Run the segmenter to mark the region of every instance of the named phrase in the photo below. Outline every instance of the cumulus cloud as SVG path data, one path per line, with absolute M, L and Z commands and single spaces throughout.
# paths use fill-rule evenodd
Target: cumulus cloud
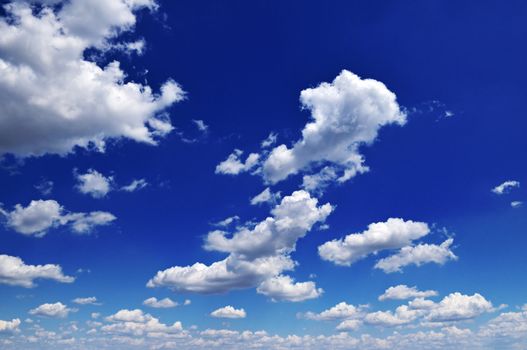
M 113 177 L 109 176 L 107 177 L 97 171 L 93 169 L 88 169 L 88 171 L 84 174 L 77 173 L 76 176 L 78 183 L 76 187 L 81 193 L 90 195 L 94 198 L 101 198 L 106 196 L 108 192 L 112 189 Z
M 81 298 L 77 298 L 73 299 L 73 302 L 80 305 L 87 305 L 91 304 L 92 305 L 96 305 L 98 304 L 97 299 L 96 297 L 79 297 Z
M 318 252 L 322 259 L 333 262 L 338 265 L 348 266 L 360 259 L 364 258 L 370 254 L 383 250 L 390 249 L 395 249 L 407 246 L 414 240 L 418 239 L 428 234 L 430 230 L 427 224 L 423 222 L 406 221 L 399 218 L 391 218 L 384 222 L 379 222 L 368 225 L 368 229 L 361 233 L 356 233 L 348 235 L 342 239 L 334 240 L 325 243 L 318 248 Z
M 295 282 L 290 276 L 280 275 L 263 281 L 257 288 L 257 292 L 271 298 L 275 301 L 282 301 L 299 302 L 320 297 L 323 292 L 323 288 L 317 288 L 314 282 L 310 281 L 306 282 Z
M 399 252 L 386 258 L 381 259 L 376 263 L 375 268 L 383 270 L 386 273 L 401 272 L 402 267 L 413 265 L 420 266 L 426 263 L 435 263 L 441 265 L 445 264 L 448 260 L 457 260 L 457 256 L 449 249 L 453 242 L 453 238 L 449 238 L 440 245 L 428 244 L 421 244 L 414 246 L 409 246 L 401 248 Z
M 275 193 L 271 192 L 270 188 L 268 187 L 265 189 L 260 193 L 253 197 L 250 201 L 251 205 L 258 205 L 264 203 L 269 203 L 274 205 L 281 197 L 281 192 L 277 192 Z
M 15 286 L 30 288 L 35 286 L 34 279 L 48 279 L 63 283 L 70 283 L 74 282 L 75 278 L 63 274 L 61 266 L 53 264 L 39 265 L 26 265 L 23 260 L 17 257 L 6 255 L 0 255 L 0 283 Z
M 227 236 L 227 232 L 217 230 L 209 233 L 205 241 L 205 249 L 229 254 L 225 259 L 215 262 L 210 265 L 199 263 L 189 266 L 176 266 L 159 272 L 146 285 L 150 287 L 165 286 L 183 292 L 212 293 L 221 293 L 235 289 L 256 287 L 266 280 L 279 275 L 284 271 L 294 269 L 296 263 L 290 258 L 290 254 L 295 250 L 297 240 L 305 236 L 315 223 L 324 221 L 333 209 L 330 204 L 318 205 L 318 200 L 311 197 L 306 191 L 297 191 L 283 199 L 271 212 L 272 215 L 258 223 L 253 228 L 243 227 L 236 232 Z
M 74 233 L 83 234 L 89 233 L 95 227 L 109 224 L 117 218 L 109 212 L 96 211 L 88 213 L 83 213 L 67 212 L 56 200 L 32 200 L 26 208 L 19 204 L 15 205 L 14 210 L 10 212 L 4 211 L 0 211 L 7 219 L 7 226 L 19 233 L 26 235 L 32 235 L 40 237 L 46 234 L 49 229 L 61 226 L 70 225 Z
M 319 313 L 308 312 L 304 314 L 300 314 L 299 316 L 309 320 L 324 321 L 338 320 L 349 319 L 355 319 L 363 315 L 363 311 L 364 307 L 359 305 L 359 307 L 349 304 L 345 302 L 341 302 L 330 308 Z
M 43 316 L 55 318 L 66 318 L 70 312 L 74 312 L 75 310 L 69 308 L 65 305 L 60 302 L 55 303 L 46 303 L 39 306 L 29 311 L 31 315 Z
M 384 293 L 380 296 L 378 298 L 379 301 L 392 300 L 402 300 L 416 298 L 424 298 L 438 295 L 438 292 L 433 290 L 421 291 L 418 290 L 417 287 L 409 287 L 406 285 L 398 285 L 387 288 Z
M 387 311 L 380 311 L 369 313 L 364 317 L 364 323 L 377 326 L 390 327 L 404 325 L 410 323 L 415 320 L 419 317 L 423 315 L 426 311 L 417 309 L 411 309 L 406 305 L 402 305 L 396 308 L 395 312 Z
M 167 297 L 168 298 L 161 299 L 159 300 L 156 298 L 154 296 L 143 301 L 143 304 L 150 307 L 155 308 L 172 308 L 178 306 L 178 303 L 174 301 Z
M 476 293 L 471 296 L 469 295 L 464 295 L 458 292 L 450 294 L 444 298 L 432 309 L 426 319 L 432 322 L 440 322 L 457 321 L 471 319 L 488 312 L 493 312 L 495 309 L 490 301 L 486 300 L 482 295 Z
M 145 314 L 142 310 L 138 309 L 132 310 L 123 309 L 105 319 L 112 324 L 105 325 L 100 328 L 102 332 L 117 335 L 125 335 L 142 336 L 144 335 L 155 338 L 164 335 L 173 335 L 182 333 L 183 329 L 182 323 L 178 321 L 170 325 L 163 324 L 156 318 L 149 314 Z
M 252 153 L 248 156 L 244 162 L 240 159 L 244 151 L 236 149 L 228 157 L 228 158 L 216 166 L 215 173 L 220 174 L 236 175 L 243 172 L 246 172 L 254 168 L 257 164 L 260 156 L 256 153 Z
M 111 49 L 130 48 L 141 49 L 137 43 L 118 42 L 119 35 L 134 28 L 136 21 L 135 12 L 141 9 L 153 9 L 157 6 L 153 0 L 126 0 L 91 1 L 74 0 L 61 2 L 61 6 L 51 9 L 48 2 L 41 8 L 32 8 L 27 2 L 13 1 L 4 6 L 7 15 L 0 20 L 0 30 L 3 34 L 0 43 L 0 103 L 0 154 L 10 153 L 20 157 L 37 156 L 48 153 L 64 155 L 73 151 L 75 147 L 104 149 L 106 140 L 124 138 L 152 145 L 173 129 L 165 109 L 184 98 L 184 93 L 178 84 L 170 79 L 162 85 L 159 93 L 153 92 L 151 87 L 128 80 L 118 61 L 113 61 L 102 67 L 84 57 L 85 50 L 94 48 L 103 53 Z
M 360 152 L 360 147 L 374 142 L 381 127 L 391 124 L 403 125 L 406 121 L 406 114 L 399 106 L 396 100 L 396 95 L 389 90 L 383 83 L 372 79 L 363 79 L 351 72 L 344 70 L 330 83 L 322 83 L 316 87 L 303 90 L 300 95 L 300 101 L 303 108 L 310 110 L 312 119 L 302 130 L 302 138 L 294 143 L 291 149 L 284 144 L 274 148 L 264 162 L 262 168 L 264 178 L 271 183 L 275 183 L 308 168 L 313 164 L 322 162 L 330 163 L 334 170 L 339 173 L 336 181 L 343 182 L 358 174 L 369 170 L 364 164 L 364 158 Z
M 20 319 L 16 318 L 18 319 L 13 319 L 10 321 L 0 320 L 0 333 L 5 332 L 12 332 L 18 330 L 18 328 L 21 323 Z
M 144 179 L 134 179 L 130 184 L 122 187 L 121 186 L 121 190 L 128 192 L 134 192 L 141 189 L 146 188 L 144 187 L 148 186 L 148 182 Z
M 520 181 L 510 180 L 506 181 L 499 185 L 495 187 L 491 190 L 494 194 L 500 195 L 508 193 L 514 188 L 518 188 L 520 185 Z
M 217 309 L 210 313 L 211 316 L 217 318 L 228 318 L 233 319 L 244 318 L 246 317 L 246 313 L 244 309 L 243 308 L 239 309 L 237 309 L 229 305 L 224 307 Z

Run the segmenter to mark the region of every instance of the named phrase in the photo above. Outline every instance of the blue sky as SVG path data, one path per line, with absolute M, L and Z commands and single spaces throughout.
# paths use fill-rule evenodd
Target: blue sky
M 245 1 L 63 0 L 4 1 L 0 19 L 0 300 L 0 345 L 7 349 L 247 349 L 351 349 L 404 348 L 527 349 L 527 315 L 525 186 L 527 167 L 522 155 L 527 146 L 524 112 L 527 4 L 521 1 L 331 1 Z

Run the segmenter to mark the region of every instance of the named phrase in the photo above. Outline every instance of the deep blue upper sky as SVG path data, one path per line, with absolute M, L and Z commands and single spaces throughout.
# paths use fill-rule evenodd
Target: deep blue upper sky
M 331 1 L 159 1 L 158 11 L 138 10 L 136 29 L 121 36 L 127 39 L 144 38 L 146 45 L 142 56 L 109 50 L 96 60 L 101 67 L 117 59 L 128 80 L 150 85 L 156 91 L 170 77 L 186 91 L 186 99 L 167 108 L 174 130 L 154 146 L 123 138 L 109 141 L 104 153 L 79 148 L 64 156 L 50 154 L 17 159 L 8 154 L 0 171 L 0 201 L 8 212 L 17 204 L 27 206 L 31 200 L 53 199 L 72 212 L 109 211 L 118 218 L 109 225 L 98 227 L 89 235 L 73 235 L 69 226 L 52 227 L 43 238 L 19 234 L 6 223 L 0 229 L 0 253 L 22 258 L 26 264 L 59 264 L 67 275 L 78 277 L 71 285 L 40 279 L 35 289 L 0 284 L 0 320 L 39 318 L 26 313 L 41 304 L 60 301 L 68 306 L 75 297 L 96 296 L 102 306 L 81 306 L 65 320 L 44 318 L 39 322 L 52 328 L 76 319 L 82 325 L 96 311 L 107 317 L 121 309 L 142 308 L 170 325 L 179 319 L 185 327 L 266 330 L 269 334 L 328 335 L 335 333 L 335 323 L 299 319 L 297 313 L 325 310 L 342 301 L 355 305 L 370 304 L 370 311 L 393 309 L 404 302 L 378 302 L 377 297 L 389 287 L 403 284 L 440 292 L 436 302 L 453 292 L 469 295 L 479 293 L 496 306 L 508 303 L 510 312 L 526 303 L 526 207 L 511 208 L 511 201 L 526 201 L 527 165 L 524 154 L 527 147 L 525 108 L 527 3 L 523 1 Z M 289 274 L 297 281 L 313 280 L 324 292 L 320 297 L 300 302 L 274 302 L 251 287 L 222 294 L 177 293 L 167 288 L 147 289 L 146 284 L 159 270 L 198 263 L 210 264 L 228 255 L 203 249 L 203 242 L 213 223 L 238 214 L 242 221 L 263 221 L 272 205 L 251 206 L 249 200 L 267 187 L 260 176 L 215 174 L 215 167 L 236 149 L 259 153 L 261 143 L 272 131 L 278 134 L 278 144 L 293 145 L 311 116 L 299 103 L 300 91 L 331 81 L 343 70 L 384 83 L 408 116 L 405 126 L 383 126 L 373 144 L 359 148 L 370 170 L 342 184 L 334 183 L 318 196 L 320 204 L 329 202 L 336 207 L 326 220 L 329 230 L 313 229 L 299 241 L 291 257 L 300 264 Z M 392 217 L 429 223 L 433 230 L 423 242 L 438 245 L 448 236 L 455 238 L 452 250 L 459 260 L 405 268 L 403 273 L 386 274 L 372 266 L 390 251 L 368 256 L 346 268 L 321 259 L 316 248 L 328 241 L 364 231 L 370 223 L 383 222 Z M 76 173 L 85 173 L 92 168 L 124 185 L 143 177 L 150 185 L 132 193 L 113 191 L 100 199 L 78 192 Z M 191 299 L 192 305 L 173 309 L 146 309 L 141 302 L 152 296 L 179 301 Z M 227 305 L 246 309 L 247 319 L 225 321 L 209 317 L 211 311 Z M 302 174 L 294 175 L 270 187 L 286 196 L 301 187 Z M 349 333 L 356 336 L 367 333 L 383 338 L 395 329 L 367 326 Z M 507 180 L 518 180 L 522 185 L 500 196 L 490 190 Z M 498 310 L 457 326 L 477 331 Z M 45 197 L 34 186 L 46 179 L 54 182 L 53 191 Z M 204 120 L 209 131 L 200 132 L 191 120 Z M 8 99 L 8 94 L 1 88 L 0 99 Z M 29 323 L 19 327 L 30 334 Z M 196 138 L 196 142 L 184 142 L 183 138 Z

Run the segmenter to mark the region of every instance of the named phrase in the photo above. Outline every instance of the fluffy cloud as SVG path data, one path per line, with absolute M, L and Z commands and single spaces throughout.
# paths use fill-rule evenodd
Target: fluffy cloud
M 77 298 L 73 299 L 73 302 L 80 305 L 89 305 L 87 304 L 97 305 L 97 298 L 95 297 L 86 297 L 82 298 Z
M 10 321 L 0 320 L 0 333 L 5 332 L 11 332 L 17 330 L 21 322 L 20 319 L 16 318 L 18 319 L 13 319 Z
M 431 311 L 427 318 L 429 321 L 436 322 L 456 321 L 470 319 L 474 318 L 486 312 L 491 312 L 495 310 L 491 302 L 485 299 L 484 297 L 477 293 L 471 296 L 462 294 L 458 292 L 455 292 L 442 299 Z
M 88 194 L 95 198 L 101 198 L 106 196 L 106 195 L 112 188 L 113 176 L 105 177 L 104 175 L 93 169 L 89 169 L 85 174 L 76 174 L 76 178 L 78 182 L 77 188 L 80 192 L 84 194 Z
M 148 186 L 148 182 L 144 179 L 134 179 L 130 184 L 125 186 L 121 187 L 121 190 L 128 192 L 134 192 L 134 191 L 142 189 Z
M 246 313 L 244 309 L 243 308 L 239 309 L 237 309 L 229 305 L 224 307 L 223 307 L 213 311 L 210 315 L 213 317 L 218 318 L 228 318 L 233 319 L 244 318 L 246 317 Z
M 0 283 L 15 286 L 30 288 L 35 286 L 34 279 L 48 279 L 63 283 L 72 283 L 76 278 L 69 276 L 63 274 L 62 269 L 59 265 L 50 264 L 42 265 L 27 265 L 18 257 L 6 255 L 0 255 Z
M 505 194 L 509 192 L 514 188 L 516 188 L 520 186 L 520 181 L 510 180 L 506 181 L 499 185 L 493 188 L 491 191 L 496 194 L 499 195 Z
M 69 313 L 76 310 L 69 308 L 65 305 L 60 302 L 55 303 L 46 303 L 41 305 L 36 308 L 29 311 L 31 315 L 43 316 L 55 318 L 63 318 L 67 317 Z
M 360 320 L 353 319 L 349 319 L 343 321 L 337 325 L 336 329 L 342 331 L 354 331 L 358 329 L 364 323 Z
M 143 300 L 143 304 L 150 307 L 157 308 L 171 308 L 175 307 L 179 304 L 178 303 L 173 301 L 169 298 L 168 297 L 163 299 L 158 300 L 157 298 L 153 297 Z
M 412 241 L 420 238 L 428 234 L 430 230 L 427 224 L 422 222 L 406 221 L 399 218 L 391 218 L 384 222 L 373 223 L 369 225 L 367 230 L 361 233 L 356 233 L 348 235 L 342 239 L 329 241 L 318 247 L 318 252 L 322 259 L 333 262 L 338 265 L 343 265 L 348 266 L 360 259 L 364 258 L 370 254 L 383 250 L 400 248 L 409 245 Z
M 62 3 L 53 10 L 44 3 L 42 8 L 33 8 L 27 2 L 15 1 L 4 6 L 7 15 L 0 20 L 0 81 L 0 142 L 0 154 L 11 153 L 21 157 L 42 155 L 48 153 L 67 154 L 77 147 L 104 149 L 105 141 L 112 139 L 125 138 L 149 144 L 156 144 L 158 139 L 168 134 L 173 128 L 164 109 L 185 98 L 182 89 L 171 79 L 161 86 L 160 93 L 154 93 L 149 86 L 126 80 L 126 75 L 116 60 L 103 67 L 84 58 L 85 50 L 95 48 L 102 53 L 109 50 L 130 49 L 142 51 L 140 42 L 129 43 L 117 41 L 119 34 L 133 29 L 136 22 L 135 11 L 146 8 L 153 10 L 156 6 L 154 0 L 95 0 L 91 1 L 73 0 Z
M 256 287 L 266 280 L 279 275 L 284 271 L 291 270 L 295 268 L 295 262 L 288 255 L 295 250 L 297 240 L 305 236 L 315 223 L 324 221 L 332 210 L 331 204 L 318 205 L 318 200 L 311 197 L 306 191 L 297 191 L 283 199 L 271 212 L 273 214 L 257 224 L 252 228 L 244 227 L 228 237 L 226 232 L 220 231 L 214 231 L 208 234 L 205 243 L 205 249 L 229 253 L 226 259 L 207 265 L 199 263 L 189 266 L 176 266 L 159 272 L 146 285 L 150 287 L 165 286 L 183 292 L 212 293 L 220 293 L 235 289 Z
M 88 233 L 96 226 L 106 225 L 117 219 L 114 215 L 108 212 L 96 211 L 88 213 L 68 213 L 56 200 L 32 200 L 27 207 L 17 204 L 12 212 L 8 212 L 1 209 L 0 213 L 7 217 L 7 226 L 19 233 L 26 235 L 34 235 L 39 237 L 45 235 L 50 228 L 67 225 L 69 224 L 75 233 L 82 234 Z
M 313 164 L 322 162 L 330 163 L 335 172 L 340 172 L 335 177 L 336 181 L 343 182 L 359 173 L 369 170 L 364 164 L 364 159 L 359 150 L 360 146 L 372 144 L 377 137 L 378 132 L 381 127 L 391 124 L 403 125 L 406 121 L 406 115 L 399 106 L 396 100 L 396 96 L 381 82 L 371 79 L 363 79 L 351 72 L 344 70 L 330 83 L 322 83 L 316 87 L 303 90 L 300 95 L 300 100 L 302 107 L 311 111 L 312 120 L 302 129 L 302 138 L 293 144 L 291 148 L 283 144 L 274 148 L 263 163 L 262 169 L 264 178 L 271 183 L 275 183 L 308 168 Z
M 429 244 L 421 244 L 414 246 L 403 247 L 398 253 L 380 260 L 376 263 L 375 268 L 383 270 L 386 273 L 401 272 L 402 267 L 413 264 L 414 265 L 419 266 L 426 263 L 434 263 L 442 265 L 451 260 L 457 260 L 457 256 L 449 249 L 453 242 L 453 238 L 446 239 L 446 241 L 439 245 Z
M 395 312 L 387 311 L 380 311 L 369 313 L 364 317 L 364 321 L 366 324 L 387 327 L 398 326 L 402 325 L 407 324 L 415 320 L 426 312 L 422 310 L 409 308 L 407 305 L 402 305 L 396 308 Z
M 432 296 L 436 296 L 438 295 L 437 291 L 431 290 L 424 291 L 420 291 L 415 287 L 409 287 L 405 285 L 398 285 L 396 286 L 390 287 L 380 296 L 378 298 L 379 301 L 390 300 L 402 300 L 416 298 L 424 298 Z
M 256 153 L 252 153 L 246 158 L 245 162 L 242 162 L 241 157 L 243 150 L 235 149 L 228 157 L 228 158 L 216 166 L 215 173 L 220 174 L 236 175 L 243 172 L 246 172 L 254 168 L 257 164 L 260 156 Z
M 281 198 L 281 194 L 280 192 L 272 193 L 269 187 L 265 188 L 262 192 L 255 196 L 250 200 L 251 205 L 258 205 L 264 203 L 276 204 L 276 202 Z
M 323 288 L 316 288 L 315 283 L 311 281 L 305 282 L 295 282 L 290 276 L 280 275 L 263 281 L 258 287 L 257 292 L 269 297 L 276 301 L 286 301 L 297 302 L 317 298 L 323 294 Z
M 145 314 L 142 310 L 138 309 L 132 310 L 123 309 L 105 319 L 112 323 L 101 327 L 101 332 L 118 335 L 128 335 L 141 336 L 146 335 L 153 338 L 163 335 L 172 335 L 182 333 L 183 329 L 181 322 L 177 321 L 170 325 L 163 324 L 156 318 L 149 314 Z
M 357 318 L 363 314 L 363 307 L 357 307 L 353 305 L 349 304 L 345 302 L 341 302 L 336 305 L 330 308 L 319 313 L 308 312 L 300 316 L 309 320 L 324 321 L 337 320 L 350 319 Z

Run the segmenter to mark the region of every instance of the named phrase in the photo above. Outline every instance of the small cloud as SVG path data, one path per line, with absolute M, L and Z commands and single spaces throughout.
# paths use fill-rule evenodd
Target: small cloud
M 508 180 L 490 190 L 494 193 L 498 195 L 502 195 L 510 192 L 513 188 L 517 188 L 521 186 L 519 181 L 512 180 Z
M 197 120 L 193 119 L 192 121 L 196 126 L 199 130 L 205 133 L 208 131 L 209 126 L 202 120 Z
M 225 227 L 228 226 L 234 222 L 239 220 L 240 219 L 239 216 L 235 215 L 236 216 L 232 216 L 220 221 L 213 224 L 215 226 Z
M 38 184 L 34 186 L 43 196 L 47 196 L 50 195 L 53 190 L 54 184 L 54 182 L 49 180 L 43 179 Z
M 512 201 L 511 203 L 511 207 L 514 208 L 518 208 L 522 206 L 523 204 L 523 202 L 521 201 Z
M 122 187 L 121 188 L 122 191 L 131 192 L 132 192 L 145 188 L 147 185 L 148 187 L 148 182 L 144 179 L 134 179 L 130 184 Z

